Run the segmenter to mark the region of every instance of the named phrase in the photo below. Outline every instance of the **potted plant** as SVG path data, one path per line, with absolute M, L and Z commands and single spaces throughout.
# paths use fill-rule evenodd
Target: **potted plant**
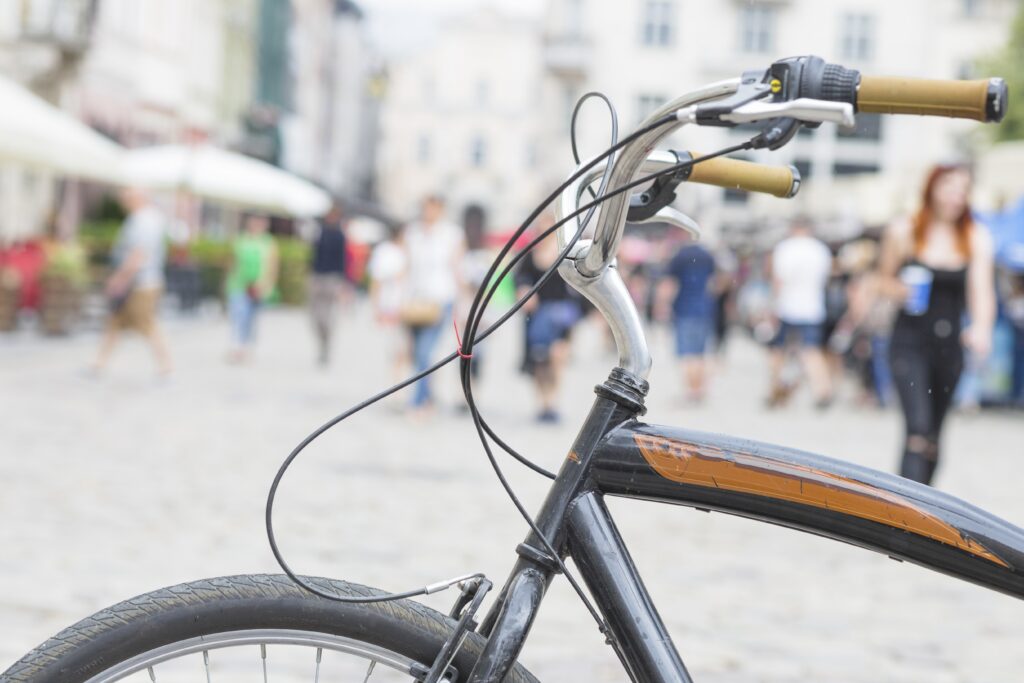
M 0 266 L 0 332 L 7 332 L 12 331 L 16 328 L 20 298 L 20 277 L 15 270 Z
M 81 309 L 82 295 L 88 278 L 87 259 L 84 250 L 76 244 L 55 244 L 48 250 L 46 262 L 40 277 L 40 298 L 39 317 L 42 330 L 47 335 L 60 335 L 69 333 Z

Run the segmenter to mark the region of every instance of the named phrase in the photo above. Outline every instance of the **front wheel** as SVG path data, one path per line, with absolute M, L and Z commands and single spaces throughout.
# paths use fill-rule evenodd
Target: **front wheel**
M 450 618 L 410 600 L 362 604 L 343 603 L 314 596 L 281 575 L 245 575 L 197 581 L 151 592 L 110 607 L 71 626 L 37 647 L 0 676 L 0 683 L 113 683 L 117 681 L 185 682 L 284 681 L 410 681 L 431 664 L 455 624 Z M 455 658 L 456 681 L 465 681 L 486 640 L 471 632 Z M 306 579 L 323 590 L 355 597 L 370 597 L 378 592 L 358 584 L 324 579 Z M 537 683 L 531 675 L 518 664 L 505 680 L 509 683 Z

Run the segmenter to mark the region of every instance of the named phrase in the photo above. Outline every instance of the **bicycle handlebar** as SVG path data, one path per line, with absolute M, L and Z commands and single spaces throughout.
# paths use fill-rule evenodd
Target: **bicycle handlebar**
M 1006 113 L 1008 92 L 1006 84 L 1001 78 L 982 79 L 969 81 L 941 80 L 895 77 L 861 76 L 856 97 L 856 105 L 859 111 L 872 113 L 929 115 L 970 119 L 983 122 L 997 122 L 1002 120 Z
M 799 189 L 802 177 L 794 166 L 769 165 L 722 157 L 717 157 L 694 165 L 686 171 L 685 182 L 706 184 L 774 195 L 778 197 L 793 197 Z M 602 175 L 608 162 L 601 162 L 567 188 L 555 206 L 556 219 L 561 219 L 576 210 L 584 188 Z M 683 161 L 703 156 L 698 152 L 673 152 L 665 150 L 658 150 L 650 153 L 643 161 L 638 170 L 644 174 L 656 173 L 667 170 Z M 563 225 L 557 232 L 560 249 L 564 248 L 576 232 L 577 224 L 571 221 Z M 659 218 L 671 223 L 663 214 L 655 214 Z
M 800 185 L 800 174 L 794 166 L 784 166 L 768 165 L 723 157 L 719 157 L 699 163 L 693 166 L 686 181 L 767 194 L 782 198 L 788 198 L 795 195 Z M 690 151 L 691 158 L 699 158 L 701 154 Z
M 614 163 L 606 190 L 613 192 L 634 179 L 659 141 L 683 124 L 728 126 L 748 122 L 766 122 L 760 135 L 751 140 L 753 148 L 778 149 L 791 139 L 800 125 L 831 121 L 851 126 L 855 108 L 865 112 L 939 115 L 993 122 L 1003 119 L 1007 109 L 1007 86 L 1001 78 L 970 81 L 950 81 L 904 78 L 863 76 L 856 70 L 825 62 L 821 57 L 807 56 L 777 60 L 764 72 L 746 72 L 742 78 L 715 83 L 671 101 L 646 119 L 642 125 L 654 125 L 669 113 L 676 119 L 655 126 L 622 149 Z M 628 200 L 624 195 L 610 197 L 599 212 L 592 242 L 581 247 L 573 257 L 577 272 L 584 278 L 597 278 L 615 256 L 627 216 Z M 756 171 L 735 160 L 717 159 L 694 165 L 691 174 L 694 181 L 765 192 L 784 197 L 792 193 L 794 177 L 766 177 L 762 168 Z M 568 187 L 563 195 L 566 204 L 579 201 L 579 193 Z

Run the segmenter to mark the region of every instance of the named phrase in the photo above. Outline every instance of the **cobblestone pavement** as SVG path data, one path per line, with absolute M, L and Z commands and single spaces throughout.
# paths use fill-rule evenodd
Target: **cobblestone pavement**
M 167 323 L 179 371 L 168 383 L 157 382 L 142 344 L 126 343 L 104 379 L 87 379 L 81 372 L 96 345 L 92 335 L 56 340 L 24 336 L 0 340 L 0 634 L 0 669 L 59 628 L 114 601 L 165 585 L 219 574 L 276 571 L 262 530 L 263 496 L 280 460 L 314 425 L 388 382 L 387 340 L 372 328 L 364 310 L 347 315 L 335 365 L 326 372 L 315 369 L 307 320 L 300 313 L 274 311 L 264 316 L 258 355 L 247 368 L 223 363 L 227 325 L 216 316 Z M 1009 682 L 1024 680 L 1024 603 L 853 547 L 739 518 L 629 501 L 609 503 L 679 648 L 698 682 L 864 681 Z M 446 401 L 433 419 L 412 424 L 393 402 L 329 433 L 298 461 L 279 498 L 279 537 L 295 568 L 396 590 L 479 569 L 500 583 L 526 530 L 488 468 L 468 420 L 455 410 L 455 372 L 438 381 Z M 900 428 L 895 414 L 852 407 L 848 400 L 824 414 L 813 412 L 806 395 L 786 412 L 763 411 L 765 369 L 760 351 L 739 338 L 732 344 L 706 408 L 683 408 L 663 333 L 653 335 L 656 362 L 648 419 L 779 442 L 885 469 L 892 468 Z M 565 392 L 565 420 L 559 427 L 535 427 L 529 384 L 516 373 L 518 331 L 496 337 L 482 352 L 481 406 L 499 432 L 547 467 L 557 467 L 591 401 L 591 389 L 614 364 L 598 326 L 581 327 Z M 938 486 L 1018 523 L 1024 522 L 1024 423 L 1018 413 L 952 417 Z M 550 591 L 521 660 L 544 681 L 625 681 L 616 659 L 563 580 Z M 511 479 L 535 510 L 546 483 L 510 463 Z M 441 594 L 429 602 L 445 609 L 453 595 Z

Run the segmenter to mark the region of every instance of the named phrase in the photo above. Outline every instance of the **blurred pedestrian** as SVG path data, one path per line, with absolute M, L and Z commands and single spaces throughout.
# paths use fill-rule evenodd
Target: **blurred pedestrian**
M 805 217 L 798 217 L 792 222 L 789 235 L 777 244 L 772 253 L 770 267 L 777 329 L 770 351 L 771 390 L 767 402 L 770 407 L 785 404 L 796 385 L 782 381 L 788 348 L 795 345 L 805 374 L 810 384 L 816 407 L 825 408 L 832 402 L 832 389 L 826 362 L 821 349 L 826 317 L 825 290 L 832 268 L 832 254 L 826 245 L 814 236 L 811 221 Z
M 407 265 L 404 296 L 400 316 L 411 340 L 414 371 L 418 373 L 429 367 L 433 358 L 433 352 L 442 331 L 451 328 L 454 305 L 459 292 L 462 269 L 462 259 L 465 249 L 462 229 L 445 219 L 445 203 L 442 197 L 433 194 L 422 202 L 420 219 L 411 223 L 404 232 L 403 243 Z M 428 376 L 415 384 L 412 408 L 420 412 L 428 410 L 433 400 Z
M 823 328 L 821 348 L 830 383 L 834 391 L 843 378 L 843 355 L 842 344 L 833 342 L 833 337 L 839 323 L 845 315 L 849 306 L 848 295 L 848 287 L 851 275 L 846 270 L 842 268 L 838 258 L 834 256 L 831 259 L 832 267 L 825 286 L 825 317 Z
M 392 237 L 381 242 L 374 247 L 368 264 L 369 288 L 369 295 L 376 322 L 381 328 L 386 338 L 387 354 L 390 358 L 394 378 L 397 382 L 403 374 L 409 360 L 409 341 L 401 328 L 401 311 L 404 298 L 404 283 L 407 266 L 405 252 L 402 245 L 402 231 L 398 228 Z
M 729 331 L 729 326 L 734 316 L 735 298 L 738 282 L 739 262 L 734 252 L 728 246 L 723 246 L 715 255 L 715 262 L 716 274 L 712 290 L 715 301 L 714 330 L 712 346 L 719 358 L 724 358 L 726 337 Z
M 157 314 L 164 285 L 164 275 L 168 221 L 165 215 L 152 204 L 147 194 L 139 188 L 129 188 L 122 192 L 121 199 L 127 215 L 113 249 L 112 259 L 114 270 L 108 279 L 105 288 L 109 312 L 106 330 L 93 366 L 93 371 L 99 373 L 105 369 L 122 331 L 133 330 L 143 335 L 152 348 L 160 374 L 166 376 L 171 372 L 172 366 L 166 343 L 157 323 Z
M 1011 403 L 1018 407 L 1024 408 L 1024 273 L 1016 273 L 1004 272 L 1005 293 L 1004 306 L 1005 314 L 1011 330 L 1012 343 L 1011 364 Z
M 849 353 L 860 370 L 864 392 L 861 401 L 887 407 L 892 399 L 892 381 L 889 363 L 889 339 L 896 310 L 891 299 L 883 295 L 878 266 L 879 249 L 877 243 L 868 239 L 861 239 L 844 245 L 837 256 L 841 269 L 848 276 L 847 297 L 848 305 L 829 342 L 832 349 L 838 353 Z
M 466 210 L 463 223 L 466 250 L 462 263 L 462 281 L 463 289 L 460 308 L 457 312 L 457 319 L 460 324 L 465 320 L 469 310 L 469 305 L 484 281 L 493 260 L 493 256 L 486 243 L 486 228 L 484 211 L 475 205 Z M 476 346 L 473 351 L 473 357 L 470 369 L 472 377 L 475 383 L 480 380 L 482 364 L 485 351 L 484 346 Z M 479 329 L 486 329 L 494 320 L 493 306 L 489 306 L 483 310 Z M 459 409 L 468 410 L 468 406 L 462 403 Z
M 311 269 L 309 294 L 311 315 L 317 342 L 317 361 L 322 367 L 330 363 L 331 345 L 339 304 L 348 293 L 347 267 L 348 263 L 346 227 L 348 220 L 341 205 L 335 201 L 327 215 L 320 222 L 320 230 L 313 244 L 311 256 Z
M 705 399 L 707 388 L 707 364 L 706 355 L 715 332 L 716 298 L 714 289 L 716 270 L 715 258 L 709 250 L 697 242 L 688 239 L 676 252 L 668 264 L 662 280 L 658 287 L 657 306 L 659 319 L 671 318 L 675 334 L 675 352 L 681 363 L 687 401 L 699 404 Z
M 228 356 L 229 362 L 240 363 L 248 360 L 255 338 L 256 319 L 261 306 L 272 294 L 276 285 L 278 273 L 278 253 L 275 241 L 269 234 L 269 218 L 263 215 L 252 214 L 245 217 L 242 234 L 233 241 L 231 265 L 226 280 L 226 289 L 228 312 L 232 327 L 232 346 Z
M 557 403 L 562 376 L 568 356 L 571 331 L 582 315 L 579 297 L 556 272 L 521 309 L 526 313 L 526 371 L 533 377 L 540 405 L 537 421 L 544 423 L 557 423 L 560 419 Z M 539 282 L 542 276 L 555 262 L 559 253 L 556 238 L 553 234 L 538 244 L 522 262 L 516 272 L 517 298 L 522 298 L 530 288 Z M 538 220 L 537 232 L 542 232 L 554 223 L 549 215 Z
M 964 364 L 964 348 L 983 360 L 991 349 L 995 304 L 992 238 L 986 229 L 973 221 L 969 203 L 971 177 L 965 166 L 936 166 L 929 174 L 924 186 L 920 208 L 912 218 L 894 222 L 885 233 L 880 268 L 888 293 L 901 304 L 891 339 L 891 368 L 903 414 L 905 429 L 900 475 L 929 485 L 939 463 L 941 430 Z M 970 315 L 970 325 L 962 327 L 965 310 Z

